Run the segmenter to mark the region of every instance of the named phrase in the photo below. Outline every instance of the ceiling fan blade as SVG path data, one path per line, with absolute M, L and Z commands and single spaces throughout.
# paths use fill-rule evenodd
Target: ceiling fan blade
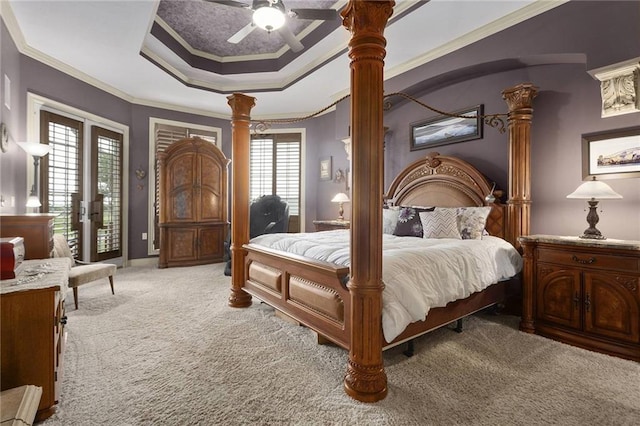
M 319 20 L 337 20 L 339 17 L 338 11 L 334 9 L 297 9 L 293 8 L 295 9 L 290 9 L 290 12 L 295 15 L 298 19 Z
M 233 7 L 246 8 L 250 9 L 251 5 L 237 1 L 233 0 L 204 0 L 206 1 L 219 4 Z
M 230 43 L 236 44 L 240 42 L 241 41 L 253 31 L 256 27 L 256 25 L 252 22 L 251 22 L 242 28 L 228 39 L 227 41 Z
M 293 52 L 298 52 L 304 49 L 304 47 L 301 42 L 297 39 L 291 30 L 286 24 L 278 30 L 278 31 L 285 41 L 289 46 Z

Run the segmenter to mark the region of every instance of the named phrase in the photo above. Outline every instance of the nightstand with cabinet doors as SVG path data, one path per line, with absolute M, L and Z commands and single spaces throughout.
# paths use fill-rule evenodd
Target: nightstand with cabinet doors
M 523 290 L 523 309 L 520 330 L 537 334 L 576 346 L 640 362 L 640 241 L 606 240 L 596 240 L 544 235 L 534 235 L 519 238 L 524 251 Z

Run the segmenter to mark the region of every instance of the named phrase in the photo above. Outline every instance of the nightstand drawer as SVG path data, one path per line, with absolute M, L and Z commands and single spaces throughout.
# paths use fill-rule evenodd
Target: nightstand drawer
M 573 249 L 562 250 L 544 249 L 540 248 L 538 252 L 538 262 L 544 262 L 577 267 L 591 267 L 601 269 L 635 272 L 640 270 L 639 266 L 640 260 L 636 258 L 617 255 L 609 255 L 587 251 L 583 252 Z

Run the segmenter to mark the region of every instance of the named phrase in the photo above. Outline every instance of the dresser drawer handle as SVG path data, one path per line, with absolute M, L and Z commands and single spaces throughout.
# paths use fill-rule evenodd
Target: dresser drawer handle
M 592 264 L 596 262 L 596 258 L 595 257 L 591 257 L 585 260 L 586 259 L 581 259 L 579 258 L 575 255 L 573 255 L 571 259 L 576 262 L 577 262 L 581 264 Z

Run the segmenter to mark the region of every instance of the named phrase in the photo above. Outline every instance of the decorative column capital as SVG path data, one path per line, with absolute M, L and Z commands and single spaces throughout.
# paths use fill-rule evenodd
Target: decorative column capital
M 227 97 L 228 103 L 232 110 L 232 116 L 234 120 L 243 120 L 250 121 L 250 113 L 251 109 L 255 106 L 256 102 L 256 98 L 240 93 L 234 93 Z
M 509 108 L 510 114 L 515 111 L 525 108 L 532 108 L 533 100 L 538 95 L 538 88 L 531 83 L 523 83 L 516 86 L 506 89 L 502 93 L 503 97 Z

